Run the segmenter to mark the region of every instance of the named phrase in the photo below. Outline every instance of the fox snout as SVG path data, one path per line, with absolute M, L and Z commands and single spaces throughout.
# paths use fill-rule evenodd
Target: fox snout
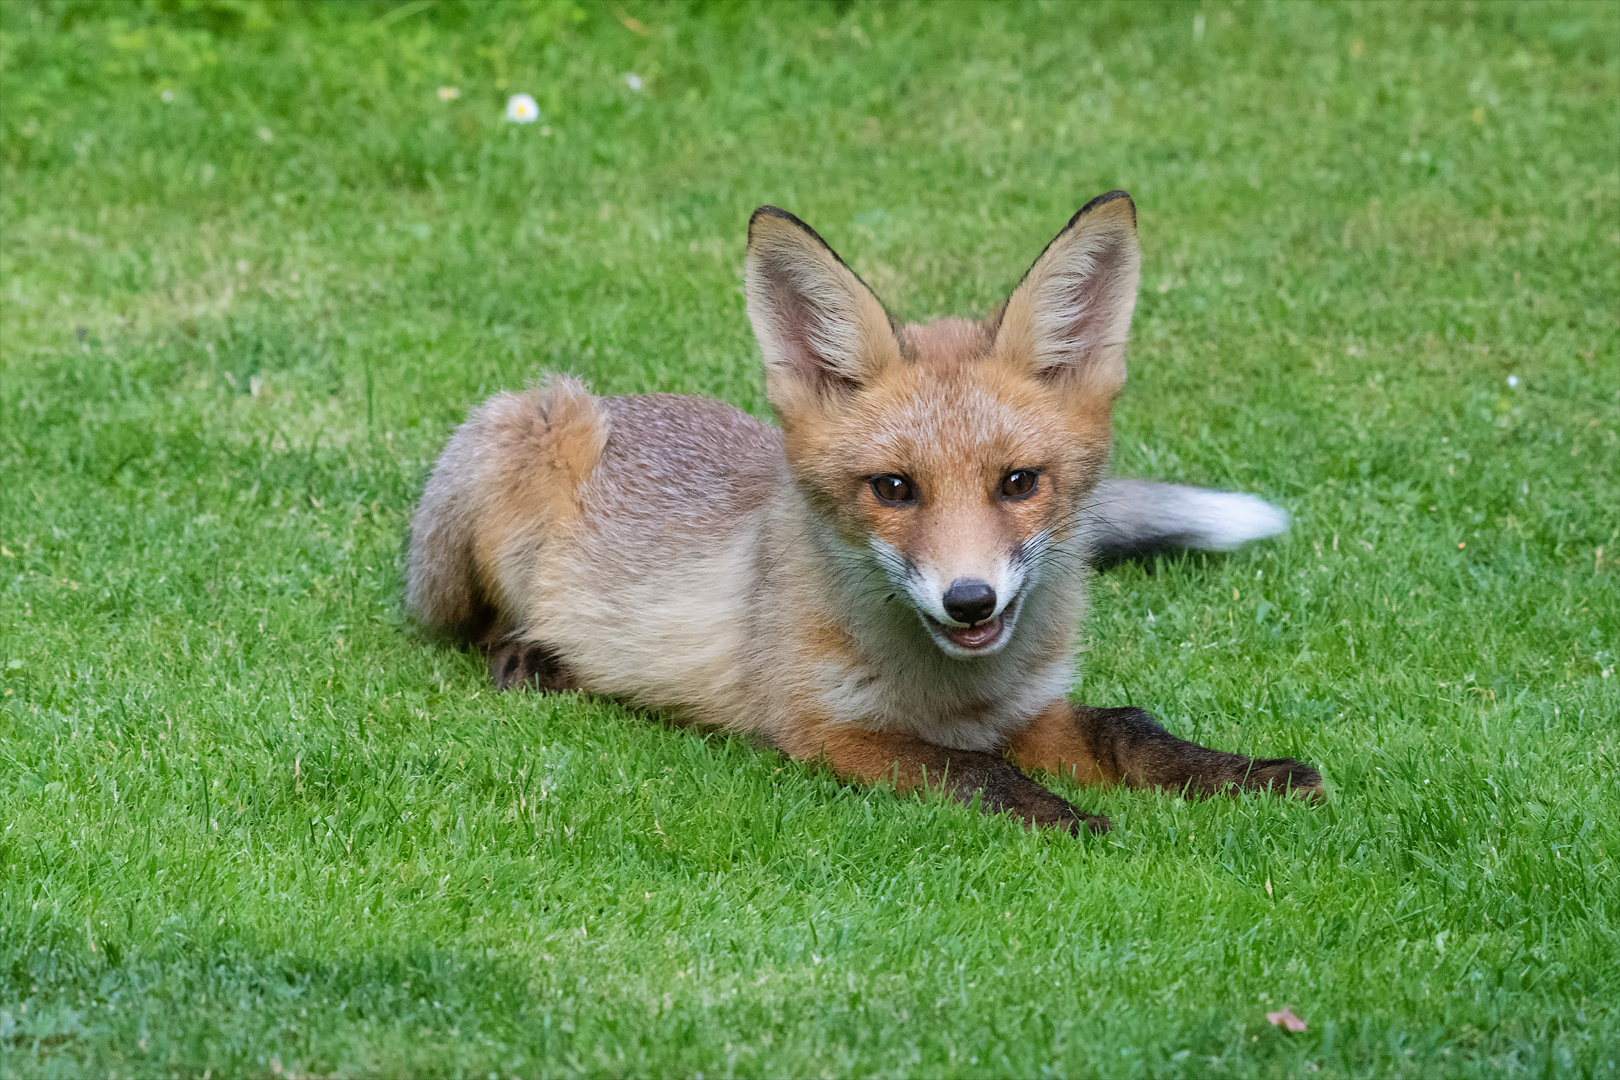
M 952 656 L 963 657 L 993 652 L 1003 645 L 1011 631 L 1011 618 L 1015 613 L 1013 604 L 998 604 L 997 590 L 986 581 L 973 578 L 956 578 L 943 594 L 940 601 L 950 622 L 931 621 L 925 613 L 924 623 L 942 649 Z
M 962 624 L 978 623 L 990 617 L 996 611 L 997 597 L 995 589 L 987 582 L 975 579 L 959 579 L 951 583 L 941 599 L 946 612 L 952 620 Z
M 995 580 L 960 574 L 948 578 L 950 584 L 942 588 L 937 577 L 925 571 L 912 575 L 907 591 L 926 630 L 940 648 L 949 655 L 961 659 L 982 656 L 999 651 L 1011 637 L 1019 610 L 1025 577 L 1016 565 L 1009 563 L 990 575 Z
M 961 565 L 962 559 L 950 559 L 958 565 L 949 568 L 929 564 L 935 561 L 919 555 L 907 555 L 873 537 L 868 547 L 882 571 L 906 600 L 928 634 L 943 652 L 958 659 L 980 657 L 999 651 L 1010 639 L 1027 591 L 1034 582 L 1024 561 L 1016 554 L 973 559 L 985 568 L 977 573 Z

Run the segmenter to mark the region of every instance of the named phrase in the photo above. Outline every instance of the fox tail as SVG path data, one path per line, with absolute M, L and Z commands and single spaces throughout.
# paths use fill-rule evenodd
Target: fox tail
M 1252 495 L 1146 481 L 1120 479 L 1099 483 L 1088 503 L 1084 527 L 1093 562 L 1106 563 L 1176 548 L 1222 551 L 1232 550 L 1247 542 L 1279 534 L 1288 528 L 1289 516 L 1283 509 Z

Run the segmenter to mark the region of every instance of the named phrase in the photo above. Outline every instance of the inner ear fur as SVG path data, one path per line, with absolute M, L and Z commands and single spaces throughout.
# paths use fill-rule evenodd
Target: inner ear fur
M 767 378 L 767 397 L 780 413 L 795 411 L 825 396 L 836 396 L 861 387 L 899 359 L 899 346 L 888 315 L 879 299 L 814 230 L 792 214 L 770 205 L 758 208 L 750 220 L 746 269 L 747 312 L 763 354 Z
M 1124 352 L 1140 280 L 1140 258 L 1134 204 L 1126 192 L 1116 190 L 1095 198 L 1083 207 L 1040 255 L 1007 301 L 996 334 L 996 353 L 1029 364 L 1038 378 L 1085 391 L 1112 396 L 1123 386 L 1126 376 Z

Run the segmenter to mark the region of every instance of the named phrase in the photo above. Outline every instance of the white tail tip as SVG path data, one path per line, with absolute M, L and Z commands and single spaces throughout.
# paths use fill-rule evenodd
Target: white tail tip
M 1233 550 L 1248 542 L 1276 535 L 1288 530 L 1290 519 L 1286 511 L 1254 495 L 1214 491 L 1199 491 L 1190 495 L 1182 508 L 1188 525 L 1189 545 L 1215 551 Z

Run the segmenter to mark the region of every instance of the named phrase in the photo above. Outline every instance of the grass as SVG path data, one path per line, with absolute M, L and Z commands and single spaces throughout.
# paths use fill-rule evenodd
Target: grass
M 0 4 L 0 1075 L 82 1075 L 1616 1075 L 1620 1053 L 1620 677 L 1620 7 L 1610 4 L 793 6 L 202 3 Z M 906 318 L 988 309 L 1081 202 L 1115 186 L 1138 199 L 1146 266 L 1116 453 L 1118 471 L 1259 491 L 1296 515 L 1290 536 L 1225 557 L 1173 557 L 1102 574 L 1085 637 L 1083 700 L 1147 706 L 1200 742 L 1319 762 L 1333 787 L 1327 806 L 1071 791 L 1118 826 L 1104 840 L 1056 840 L 937 801 L 857 789 L 733 741 L 671 729 L 603 702 L 489 692 L 478 660 L 422 639 L 402 613 L 400 556 L 409 508 L 444 437 L 472 403 L 547 369 L 575 370 L 603 391 L 697 391 L 765 412 L 739 287 L 744 224 L 752 206 L 773 201 L 812 221 Z M 501 104 L 519 89 L 540 99 L 541 123 L 504 124 Z M 1286 1004 L 1310 1024 L 1289 1036 L 1263 1015 Z

